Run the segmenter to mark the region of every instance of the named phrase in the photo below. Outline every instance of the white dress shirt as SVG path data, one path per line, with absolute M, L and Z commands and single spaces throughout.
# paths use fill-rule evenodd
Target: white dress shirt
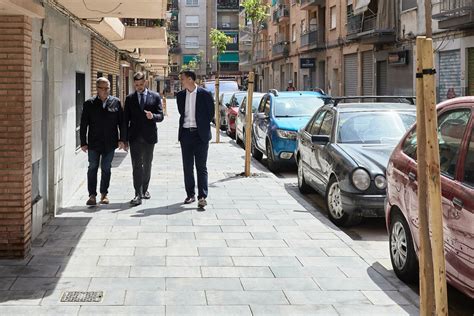
M 186 128 L 196 128 L 197 126 L 195 117 L 196 115 L 196 102 L 197 88 L 197 84 L 192 92 L 186 89 L 185 111 L 185 114 L 183 127 Z

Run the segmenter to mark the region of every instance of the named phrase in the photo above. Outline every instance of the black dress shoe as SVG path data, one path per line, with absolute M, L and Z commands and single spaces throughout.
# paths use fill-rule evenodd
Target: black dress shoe
M 140 196 L 138 195 L 134 197 L 130 202 L 130 204 L 134 206 L 138 206 L 138 205 L 142 204 L 142 200 Z
M 150 193 L 148 192 L 150 191 L 146 191 L 142 196 L 142 199 L 150 199 L 151 197 Z
M 190 196 L 192 197 L 188 197 L 184 200 L 184 204 L 189 204 L 195 202 L 196 198 L 195 200 L 195 196 Z

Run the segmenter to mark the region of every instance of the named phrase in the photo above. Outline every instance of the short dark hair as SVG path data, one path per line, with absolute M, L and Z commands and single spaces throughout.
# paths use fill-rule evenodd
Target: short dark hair
M 184 75 L 189 78 L 189 77 L 194 81 L 196 81 L 196 75 L 194 71 L 190 70 L 184 70 L 179 73 L 182 75 Z
M 134 81 L 143 80 L 145 79 L 145 75 L 141 72 L 136 72 L 133 77 L 134 79 Z

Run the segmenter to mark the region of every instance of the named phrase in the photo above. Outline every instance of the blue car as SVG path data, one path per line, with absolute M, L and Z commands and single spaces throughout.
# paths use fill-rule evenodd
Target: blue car
M 324 99 L 328 98 L 324 93 L 304 91 L 284 92 L 279 92 L 276 90 L 271 90 L 262 97 L 257 111 L 254 115 L 253 121 L 251 153 L 254 158 L 260 161 L 265 153 L 268 167 L 273 172 L 278 171 L 282 164 L 295 164 L 294 154 L 296 147 L 296 141 L 297 131 L 304 126 L 305 126 L 314 113 L 324 104 Z

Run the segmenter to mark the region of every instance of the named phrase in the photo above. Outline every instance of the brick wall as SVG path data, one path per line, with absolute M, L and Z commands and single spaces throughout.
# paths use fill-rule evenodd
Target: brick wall
M 0 16 L 0 23 L 0 257 L 24 257 L 30 248 L 31 236 L 31 173 L 32 169 L 31 154 L 31 126 L 32 119 L 31 102 L 31 53 L 32 45 L 31 22 L 30 18 L 23 16 Z
M 120 73 L 120 57 L 118 51 L 114 49 L 103 44 L 100 40 L 93 36 L 91 39 L 91 95 L 93 96 L 97 94 L 96 89 L 96 81 L 98 72 L 102 72 L 103 76 L 107 78 L 108 75 L 112 75 L 113 79 L 111 82 L 112 91 L 114 96 L 120 97 L 116 90 L 117 90 L 116 78 Z

